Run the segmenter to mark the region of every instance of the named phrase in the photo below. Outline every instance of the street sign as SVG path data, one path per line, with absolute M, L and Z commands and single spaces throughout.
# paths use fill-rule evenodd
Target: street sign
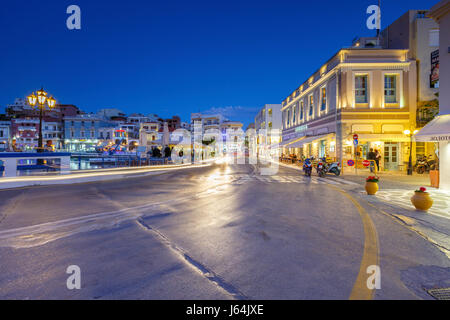
M 348 166 L 354 166 L 355 164 L 354 160 L 348 160 L 347 163 Z
M 358 144 L 358 140 L 356 139 L 353 141 L 355 146 L 359 145 Z
M 353 137 L 354 140 L 358 140 L 358 134 L 354 134 Z
M 362 162 L 363 166 L 368 167 L 370 165 L 370 161 L 368 160 L 363 160 Z

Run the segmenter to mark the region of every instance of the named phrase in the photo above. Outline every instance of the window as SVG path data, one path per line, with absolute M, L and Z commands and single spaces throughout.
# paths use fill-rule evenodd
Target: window
M 368 103 L 367 94 L 367 84 L 368 76 L 366 75 L 359 75 L 355 76 L 355 103 Z
M 314 103 L 313 95 L 310 95 L 309 98 L 309 116 L 312 117 L 313 115 L 313 101 Z
M 327 110 L 326 109 L 326 98 L 327 100 L 326 93 L 326 87 L 322 87 L 321 90 L 321 106 L 320 110 L 323 111 Z
M 298 106 L 296 104 L 293 108 L 293 124 L 297 124 L 296 123 L 297 110 Z
M 439 29 L 432 29 L 430 30 L 429 31 L 429 46 L 432 47 L 438 47 L 439 45 Z
M 269 109 L 268 112 L 269 116 L 272 116 L 272 109 Z
M 384 87 L 385 103 L 397 103 L 397 76 L 395 75 L 385 75 L 384 80 L 385 85 Z
M 304 114 L 304 103 L 303 99 L 300 103 L 300 120 L 303 120 Z
M 287 111 L 287 126 L 290 126 L 290 117 L 291 113 L 289 108 Z

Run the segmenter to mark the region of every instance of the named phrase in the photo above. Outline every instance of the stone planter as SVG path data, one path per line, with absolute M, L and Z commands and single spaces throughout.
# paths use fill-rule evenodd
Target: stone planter
M 431 207 L 433 205 L 433 201 L 428 192 L 417 192 L 417 190 L 411 198 L 411 201 L 417 210 L 426 211 L 428 211 Z
M 376 182 L 366 182 L 365 187 L 365 189 L 368 195 L 375 195 L 376 193 L 379 189 L 378 183 Z

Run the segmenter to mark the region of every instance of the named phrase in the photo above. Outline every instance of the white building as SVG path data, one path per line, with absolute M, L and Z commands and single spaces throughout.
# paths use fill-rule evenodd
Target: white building
M 428 15 L 434 19 L 440 26 L 439 39 L 439 115 L 422 129 L 416 136 L 416 141 L 429 141 L 439 143 L 439 172 L 440 188 L 450 190 L 450 0 L 443 0 L 432 7 Z
M 161 125 L 159 121 L 154 121 L 152 122 L 140 123 L 139 138 L 139 145 L 141 146 L 145 146 L 146 148 L 146 152 L 150 151 L 153 146 L 157 146 L 161 140 L 162 136 L 162 135 L 159 131 L 161 127 Z
M 0 121 L 0 153 L 1 151 L 5 151 L 9 148 L 10 142 L 10 132 L 11 122 L 9 121 Z
M 258 113 L 255 119 L 255 124 L 257 149 L 257 153 L 261 155 L 264 154 L 264 155 L 269 154 L 271 150 L 270 146 L 278 144 L 280 141 L 280 136 L 282 128 L 281 104 L 266 104 Z M 278 150 L 278 148 L 274 148 L 274 150 Z
M 63 140 L 62 135 L 63 137 L 63 127 L 61 122 L 55 121 L 43 121 L 43 126 L 42 130 L 43 138 L 43 143 L 44 147 L 46 145 L 48 141 L 51 141 L 56 150 L 60 149 L 62 148 Z

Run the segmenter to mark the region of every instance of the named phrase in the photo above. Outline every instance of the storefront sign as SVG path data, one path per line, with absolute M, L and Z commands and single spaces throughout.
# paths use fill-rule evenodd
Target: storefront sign
M 307 130 L 308 129 L 308 125 L 306 124 L 304 125 L 302 125 L 295 128 L 295 132 L 303 132 Z
M 439 88 L 439 50 L 438 50 L 431 52 L 431 65 L 430 84 L 430 88 Z
M 450 141 L 450 135 L 446 136 L 434 136 L 430 137 L 430 140 L 434 142 L 435 140 L 435 142 L 442 141 Z

